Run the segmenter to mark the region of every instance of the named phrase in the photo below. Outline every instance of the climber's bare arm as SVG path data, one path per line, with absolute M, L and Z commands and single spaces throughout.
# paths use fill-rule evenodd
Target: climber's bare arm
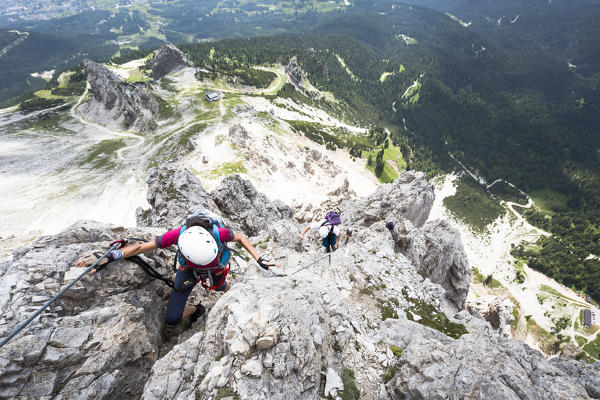
M 260 257 L 254 248 L 245 235 L 238 233 L 234 233 L 234 236 L 233 241 L 241 244 L 256 261 Z
M 310 227 L 310 225 L 307 225 L 302 232 L 300 236 L 301 240 L 303 239 L 305 234 L 309 231 Z
M 152 240 L 147 242 L 124 247 L 121 249 L 124 258 L 135 256 L 157 248 L 155 241 Z
M 131 257 L 157 248 L 156 244 L 154 240 L 147 242 L 124 247 L 120 249 L 123 254 L 123 258 Z M 79 267 L 86 267 L 92 264 L 99 258 L 92 254 L 88 254 L 79 258 L 75 264 Z M 91 275 L 95 274 L 97 270 L 93 268 L 90 272 Z M 99 264 L 103 264 L 102 260 Z
M 273 266 L 280 267 L 281 265 L 277 263 L 268 263 L 264 261 L 259 261 L 261 258 L 255 249 L 249 241 L 245 235 L 238 233 L 234 233 L 233 241 L 241 244 L 259 264 L 263 263 L 269 266 Z

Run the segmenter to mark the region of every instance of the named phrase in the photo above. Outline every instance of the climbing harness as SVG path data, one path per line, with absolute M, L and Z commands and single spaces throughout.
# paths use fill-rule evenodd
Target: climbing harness
M 59 293 L 49 300 L 39 309 L 25 321 L 20 324 L 6 337 L 0 341 L 0 348 L 2 347 L 36 318 L 40 314 L 53 303 L 63 294 L 77 282 L 98 265 L 98 263 L 109 255 L 111 251 L 118 249 L 122 243 L 119 241 L 113 242 L 107 251 L 91 265 L 85 269 L 82 273 L 61 290 Z

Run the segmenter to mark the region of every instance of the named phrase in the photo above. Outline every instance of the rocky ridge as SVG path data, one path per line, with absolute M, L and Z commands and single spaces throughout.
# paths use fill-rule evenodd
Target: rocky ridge
M 154 96 L 142 86 L 124 82 L 115 74 L 101 64 L 87 60 L 84 60 L 84 70 L 93 96 L 91 100 L 78 107 L 88 120 L 104 124 L 111 123 L 115 128 L 133 129 L 143 132 L 153 130 L 156 126 L 153 116 L 158 112 L 158 103 Z
M 459 310 L 464 308 L 468 292 L 471 273 L 458 231 L 450 225 L 448 221 L 442 220 L 429 221 L 420 228 L 414 228 L 409 220 L 405 220 L 395 225 L 392 235 L 399 250 L 408 257 L 421 275 L 429 278 L 432 282 L 440 284 L 446 291 L 446 296 Z
M 312 86 L 306 77 L 306 74 L 302 67 L 298 62 L 297 56 L 293 56 L 285 67 L 285 71 L 292 85 L 297 89 L 306 95 L 311 98 L 316 98 L 321 96 L 321 94 L 317 89 Z M 326 63 L 318 61 L 318 65 L 324 78 L 328 78 L 329 72 L 328 67 Z M 311 55 L 314 59 L 315 56 L 314 49 L 312 49 Z
M 152 77 L 157 80 L 174 71 L 189 64 L 190 63 L 186 56 L 175 45 L 167 44 L 159 48 L 151 61 Z
M 501 337 L 479 313 L 462 310 L 464 280 L 468 283 L 468 269 L 458 236 L 443 220 L 425 223 L 434 193 L 421 174 L 405 171 L 395 183 L 385 185 L 366 199 L 351 199 L 340 203 L 344 226 L 353 232 L 347 243 L 327 259 L 315 238 L 296 243 L 300 228 L 288 206 L 270 201 L 239 176 L 230 177 L 209 195 L 189 172 L 159 168 L 151 173 L 148 197 L 153 209 L 138 213 L 138 225 L 155 225 L 161 228 L 124 228 L 82 221 L 59 235 L 45 237 L 15 252 L 13 259 L 0 263 L 0 337 L 4 335 L 81 270 L 72 266 L 79 254 L 90 249 L 105 248 L 110 240 L 125 236 L 141 236 L 147 240 L 179 222 L 182 216 L 204 205 L 223 215 L 238 229 L 248 234 L 261 255 L 284 264 L 283 269 L 265 272 L 243 257 L 234 257 L 230 291 L 224 294 L 195 292 L 210 309 L 205 324 L 195 324 L 182 334 L 169 338 L 160 330 L 169 288 L 151 280 L 137 267 L 126 260 L 111 264 L 102 273 L 84 278 L 58 303 L 0 351 L 0 398 L 81 398 L 208 399 L 238 396 L 242 399 L 310 399 L 360 395 L 363 399 L 438 398 L 600 398 L 600 363 L 589 365 L 574 361 L 545 359 L 541 354 L 516 340 Z M 146 255 L 148 261 L 165 274 L 173 256 L 172 250 L 159 250 Z M 380 220 L 395 220 L 397 227 L 391 234 Z

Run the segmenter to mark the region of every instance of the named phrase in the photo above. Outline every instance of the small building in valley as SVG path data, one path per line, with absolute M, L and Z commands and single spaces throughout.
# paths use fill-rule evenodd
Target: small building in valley
M 592 323 L 592 314 L 590 309 L 586 309 L 584 310 L 583 319 L 583 325 L 586 327 L 591 327 Z
M 206 100 L 211 101 L 211 102 L 220 100 L 222 97 L 222 96 L 221 92 L 217 91 L 209 91 L 211 92 L 207 92 L 205 96 Z

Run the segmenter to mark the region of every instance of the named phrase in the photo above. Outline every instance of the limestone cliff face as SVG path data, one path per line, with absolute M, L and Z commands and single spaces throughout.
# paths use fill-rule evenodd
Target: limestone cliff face
M 292 84 L 298 88 L 303 92 L 306 90 L 304 86 L 305 74 L 298 63 L 296 55 L 290 59 L 290 60 L 286 66 L 285 71 L 290 80 Z
M 150 92 L 143 87 L 124 82 L 107 68 L 100 64 L 85 59 L 84 64 L 84 71 L 89 82 L 92 99 L 78 109 L 90 120 L 118 128 L 130 129 L 145 132 L 153 129 L 156 125 L 153 119 L 158 110 L 158 102 Z
M 356 223 L 366 226 L 380 220 L 396 222 L 403 218 L 409 220 L 413 226 L 420 227 L 424 224 L 428 217 L 435 197 L 433 185 L 426 181 L 424 173 L 412 171 L 405 171 L 391 184 L 382 185 L 372 194 L 366 198 L 350 201 L 343 205 L 342 210 L 345 217 Z
M 441 221 L 422 223 L 429 211 L 425 206 L 434 199 L 423 176 L 408 171 L 394 184 L 385 185 L 366 199 L 342 202 L 344 228 L 354 231 L 350 239 L 328 258 L 315 237 L 299 242 L 300 225 L 293 219 L 291 210 L 282 203 L 270 201 L 241 177 L 230 177 L 210 194 L 191 173 L 162 167 L 150 172 L 148 198 L 153 208 L 139 214 L 138 224 L 160 228 L 125 228 L 83 221 L 59 234 L 42 238 L 16 252 L 13 259 L 0 263 L 0 337 L 4 335 L 81 271 L 72 265 L 83 251 L 105 248 L 111 240 L 129 235 L 149 240 L 203 205 L 225 216 L 235 229 L 247 234 L 261 256 L 282 263 L 282 268 L 264 272 L 253 260 L 235 256 L 232 261 L 231 290 L 224 294 L 195 289 L 190 302 L 202 301 L 209 309 L 207 319 L 182 332 L 170 333 L 161 328 L 169 289 L 126 260 L 112 263 L 104 270 L 77 283 L 59 302 L 0 350 L 0 398 L 211 399 L 237 395 L 241 399 L 319 399 L 360 390 L 361 399 L 464 398 L 600 398 L 600 363 L 590 365 L 568 360 L 548 360 L 518 340 L 504 338 L 478 313 L 459 309 L 468 280 L 459 239 L 454 230 Z M 166 275 L 174 257 L 173 248 L 146 253 L 146 260 Z M 377 218 L 400 221 L 391 234 Z
M 397 223 L 392 234 L 397 245 L 398 250 L 408 257 L 421 275 L 428 278 L 433 282 L 442 285 L 446 291 L 446 297 L 460 310 L 464 308 L 469 289 L 470 275 L 470 269 L 465 251 L 461 242 L 459 232 L 446 221 L 438 220 L 427 222 L 422 228 L 414 228 L 409 220 L 404 219 Z
M 157 80 L 174 71 L 189 64 L 189 62 L 186 57 L 178 48 L 170 44 L 168 44 L 161 47 L 156 53 L 151 62 L 152 74 L 153 78 Z
M 202 208 L 217 209 L 215 204 L 203 187 L 199 179 L 186 170 L 180 170 L 168 165 L 163 165 L 150 169 L 147 179 L 148 188 L 147 195 L 147 201 L 151 205 L 151 209 L 144 210 L 138 207 L 136 214 L 138 226 L 147 226 L 160 227 L 164 229 L 169 229 L 180 226 L 188 215 Z
M 401 358 L 395 360 L 396 374 L 386 385 L 386 390 L 391 399 L 436 399 L 459 398 L 488 399 L 579 399 L 600 398 L 600 366 L 598 362 L 593 366 L 582 363 L 556 359 L 546 360 L 539 351 L 534 350 L 519 340 L 502 338 L 489 330 L 480 331 L 463 336 L 456 340 L 449 340 L 427 330 L 407 329 L 406 324 L 401 321 L 386 321 L 382 336 L 387 343 L 404 348 Z
M 167 291 L 149 278 L 133 263 L 119 262 L 94 276 L 86 276 L 20 334 L 0 350 L 0 399 L 79 398 L 137 398 L 143 387 L 143 383 L 158 355 L 162 317 L 159 313 L 150 311 L 162 309 Z M 19 249 L 12 260 L 0 264 L 0 336 L 4 336 L 15 326 L 48 300 L 82 270 L 73 266 L 79 254 L 94 249 L 105 248 L 113 237 L 133 235 L 150 238 L 157 233 L 149 230 L 119 228 L 91 222 L 83 222 L 57 235 L 41 238 L 28 247 Z M 164 261 L 158 254 L 148 260 L 165 273 Z

